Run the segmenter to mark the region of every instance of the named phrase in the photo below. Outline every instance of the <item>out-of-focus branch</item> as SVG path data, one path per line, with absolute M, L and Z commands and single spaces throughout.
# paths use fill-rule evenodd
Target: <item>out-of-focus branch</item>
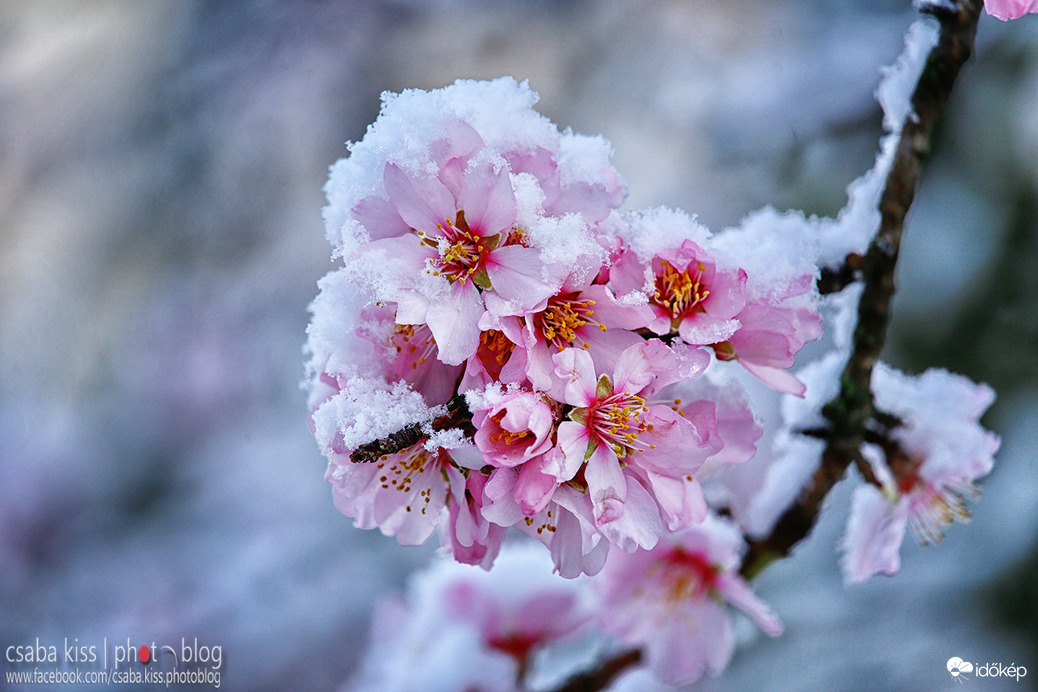
M 616 677 L 629 668 L 641 662 L 642 654 L 640 650 L 628 650 L 603 661 L 599 666 L 591 670 L 576 674 L 567 680 L 556 692 L 594 692 L 605 689 Z
M 937 45 L 931 51 L 912 96 L 913 111 L 904 123 L 880 203 L 881 224 L 864 257 L 860 271 L 864 284 L 850 356 L 841 377 L 839 395 L 822 409 L 829 423 L 821 465 L 798 500 L 779 520 L 769 536 L 751 543 L 743 565 L 743 575 L 753 576 L 772 560 L 786 555 L 813 527 L 825 497 L 859 455 L 868 423 L 875 417 L 870 383 L 873 369 L 885 342 L 895 284 L 894 277 L 905 217 L 913 199 L 924 159 L 930 151 L 933 128 L 947 100 L 960 69 L 971 53 L 982 5 L 981 0 L 959 0 L 953 5 L 926 4 L 923 10 L 935 16 L 941 24 Z

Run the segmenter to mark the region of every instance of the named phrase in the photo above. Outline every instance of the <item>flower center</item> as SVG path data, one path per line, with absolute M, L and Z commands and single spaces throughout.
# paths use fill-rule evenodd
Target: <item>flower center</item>
M 435 341 L 427 325 L 402 325 L 398 324 L 389 340 L 398 355 L 398 364 L 406 368 L 409 363 L 410 370 L 417 370 L 418 366 L 424 364 L 426 360 L 435 350 Z M 401 376 L 405 373 L 397 373 Z
M 429 458 L 429 454 L 422 445 L 415 445 L 409 449 L 394 455 L 381 457 L 376 467 L 382 471 L 379 480 L 382 488 L 388 490 L 395 490 L 407 493 L 412 491 L 414 478 L 424 473 Z
M 643 397 L 626 393 L 617 393 L 602 399 L 593 406 L 587 420 L 587 424 L 599 440 L 610 445 L 619 458 L 623 458 L 634 452 L 642 451 L 648 447 L 638 442 L 639 434 L 652 430 L 653 426 L 641 420 L 641 416 L 649 410 Z M 655 448 L 654 444 L 647 448 Z
M 656 565 L 661 579 L 666 586 L 665 595 L 666 600 L 671 603 L 680 603 L 693 598 L 702 598 L 717 590 L 717 578 L 720 571 L 701 553 L 688 552 L 680 548 L 675 548 L 665 555 Z
M 533 649 L 542 643 L 542 637 L 536 634 L 517 632 L 506 635 L 499 635 L 490 637 L 487 642 L 490 648 L 500 651 L 511 656 L 523 666 L 529 659 Z
M 510 340 L 500 330 L 487 330 L 480 333 L 479 342 L 476 355 L 491 378 L 495 381 L 499 381 L 502 368 L 508 360 L 515 348 L 515 344 Z
M 911 492 L 909 522 L 913 532 L 919 541 L 924 545 L 939 542 L 943 537 L 944 529 L 956 520 L 965 523 L 972 517 L 965 503 L 967 497 L 975 501 L 979 495 L 979 488 L 975 483 L 966 481 L 952 483 L 942 487 L 920 479 L 914 486 Z
M 491 420 L 496 424 L 499 431 L 491 434 L 490 441 L 496 444 L 502 441 L 505 445 L 510 446 L 520 442 L 528 444 L 532 443 L 531 434 L 530 430 L 524 430 L 516 432 L 512 432 L 507 430 L 501 426 L 501 422 L 506 413 L 506 410 L 502 410 L 491 416 Z
M 435 237 L 430 237 L 422 231 L 417 231 L 423 243 L 438 250 L 439 256 L 429 259 L 430 268 L 426 271 L 437 276 L 443 275 L 451 284 L 457 281 L 463 284 L 482 267 L 487 249 L 485 239 L 470 231 L 462 210 L 458 210 L 456 221 L 445 219 L 443 223 L 437 224 L 437 229 L 442 235 Z
M 535 327 L 547 342 L 553 345 L 560 351 L 572 345 L 577 336 L 576 330 L 590 322 L 596 324 L 600 330 L 606 331 L 606 327 L 593 319 L 595 301 L 588 299 L 578 300 L 576 292 L 559 294 L 549 299 L 546 308 L 533 316 Z M 590 344 L 585 342 L 582 347 L 589 348 Z
M 702 273 L 706 270 L 702 262 L 696 262 L 694 272 L 678 271 L 666 260 L 661 260 L 663 274 L 656 276 L 655 289 L 651 301 L 668 311 L 674 320 L 702 309 L 701 304 L 711 292 L 702 284 Z

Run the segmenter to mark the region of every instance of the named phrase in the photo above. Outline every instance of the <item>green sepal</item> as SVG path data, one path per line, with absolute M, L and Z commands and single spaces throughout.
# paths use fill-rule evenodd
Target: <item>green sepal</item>
M 491 290 L 492 287 L 490 279 L 488 274 L 484 268 L 481 268 L 471 275 L 471 279 L 476 286 L 483 290 Z

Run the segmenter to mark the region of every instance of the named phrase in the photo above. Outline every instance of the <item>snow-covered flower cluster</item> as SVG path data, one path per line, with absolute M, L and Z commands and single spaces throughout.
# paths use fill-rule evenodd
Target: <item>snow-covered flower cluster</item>
M 377 528 L 406 546 L 424 543 L 435 531 L 454 560 L 422 580 L 405 607 L 387 604 L 376 617 L 375 654 L 354 684 L 357 689 L 412 689 L 419 679 L 445 681 L 443 689 L 511 690 L 523 680 L 537 652 L 585 623 L 629 646 L 660 680 L 681 685 L 724 669 L 733 652 L 732 610 L 740 611 L 771 636 L 783 627 L 742 578 L 772 556 L 767 540 L 814 479 L 838 425 L 826 403 L 838 401 L 862 292 L 856 280 L 820 299 L 816 285 L 821 266 L 832 268 L 865 253 L 880 224 L 879 204 L 903 124 L 914 117 L 910 98 L 938 34 L 932 25 L 916 22 L 877 92 L 888 131 L 873 169 L 849 186 L 849 203 L 835 220 L 765 209 L 714 235 L 684 212 L 662 209 L 621 211 L 625 188 L 604 139 L 563 132 L 533 109 L 536 94 L 511 78 L 384 95 L 380 117 L 332 170 L 326 189 L 325 232 L 343 266 L 322 278 L 307 339 L 310 425 L 326 458 L 335 505 L 361 528 Z M 924 542 L 936 542 L 949 522 L 968 517 L 965 500 L 977 494 L 976 480 L 991 470 L 999 439 L 978 425 L 993 396 L 989 388 L 939 370 L 910 378 L 880 364 L 875 367 L 855 450 L 821 475 L 833 483 L 852 463 L 866 482 L 855 490 L 842 550 L 845 579 L 851 583 L 898 570 L 901 541 L 909 525 Z M 795 355 L 822 335 L 823 314 L 829 322 L 827 352 L 792 374 Z M 518 561 L 502 547 L 510 529 L 544 544 Z M 526 582 L 538 558 L 566 580 Z M 579 586 L 596 574 L 592 607 Z M 490 568 L 501 553 L 504 577 L 465 566 Z
M 760 430 L 735 384 L 706 373 L 741 366 L 775 390 L 802 396 L 805 386 L 788 371 L 798 350 L 821 334 L 813 265 L 780 264 L 715 237 L 685 213 L 659 209 L 620 214 L 625 191 L 604 140 L 562 132 L 531 108 L 537 97 L 527 86 L 506 78 L 488 82 L 460 81 L 442 90 L 386 95 L 381 115 L 332 172 L 328 185 L 327 234 L 345 265 L 323 279 L 310 332 L 313 429 L 330 463 L 328 474 L 338 508 L 366 528 L 377 527 L 405 544 L 422 543 L 438 528 L 457 561 L 490 567 L 508 527 L 516 527 L 546 544 L 562 576 L 598 573 L 612 544 L 627 552 L 654 547 L 662 535 L 698 524 L 707 514 L 699 470 L 739 462 L 753 455 Z M 364 446 L 406 430 L 405 443 L 370 450 Z

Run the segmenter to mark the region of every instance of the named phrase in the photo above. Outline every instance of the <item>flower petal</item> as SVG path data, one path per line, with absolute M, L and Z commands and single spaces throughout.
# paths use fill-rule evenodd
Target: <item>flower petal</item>
M 507 168 L 502 168 L 495 173 L 489 164 L 481 164 L 466 173 L 464 185 L 459 197 L 459 207 L 465 211 L 465 218 L 471 231 L 480 237 L 489 237 L 510 229 L 516 220 L 517 206 L 509 175 Z
M 459 365 L 475 353 L 478 346 L 480 333 L 478 322 L 483 313 L 483 304 L 479 292 L 473 284 L 456 282 L 450 289 L 449 300 L 433 301 L 429 306 L 425 317 L 439 349 L 439 359 L 450 365 Z
M 442 224 L 446 218 L 454 219 L 457 209 L 453 195 L 437 178 L 414 179 L 393 162 L 385 164 L 384 179 L 387 195 L 402 219 L 412 228 L 431 234 L 435 232 L 438 224 Z

